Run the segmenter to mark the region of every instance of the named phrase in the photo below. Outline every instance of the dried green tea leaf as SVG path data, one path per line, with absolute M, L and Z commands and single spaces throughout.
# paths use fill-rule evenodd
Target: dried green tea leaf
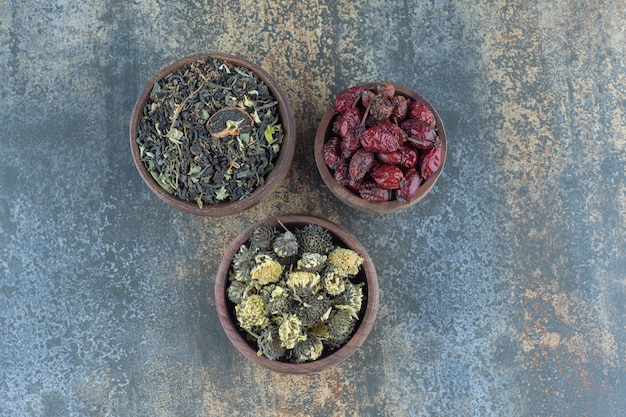
M 274 138 L 273 135 L 275 131 L 275 130 L 274 126 L 270 125 L 268 125 L 265 130 L 264 132 L 264 136 L 266 140 L 269 144 L 272 144 L 274 142 Z

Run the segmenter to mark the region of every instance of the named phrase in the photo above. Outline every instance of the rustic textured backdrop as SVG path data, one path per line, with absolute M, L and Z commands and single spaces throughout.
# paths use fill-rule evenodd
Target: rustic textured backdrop
M 623 0 L 589 1 L 368 1 L 164 1 L 0 0 L 0 415 L 9 416 L 619 416 L 626 407 L 626 4 Z M 183 56 L 204 52 L 234 53 L 264 67 L 283 87 L 296 114 L 298 143 L 295 162 L 284 185 L 266 202 L 243 214 L 223 219 L 199 218 L 172 210 L 150 193 L 133 167 L 128 144 L 129 117 L 137 95 L 155 72 Z M 230 345 L 217 321 L 212 289 L 218 260 L 232 239 L 250 223 L 270 215 L 293 213 L 319 215 L 345 226 L 365 245 L 378 269 L 382 307 L 372 333 L 361 350 L 340 367 L 305 377 L 273 374 L 247 361 Z M 338 202 L 323 185 L 312 157 L 316 126 L 336 93 L 354 84 L 387 79 L 419 90 L 442 114 L 448 137 L 448 161 L 433 193 L 409 211 L 382 217 L 355 212 Z

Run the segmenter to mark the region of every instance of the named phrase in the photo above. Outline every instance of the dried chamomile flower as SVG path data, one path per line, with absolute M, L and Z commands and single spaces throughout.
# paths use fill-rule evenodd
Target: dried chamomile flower
M 242 300 L 241 303 L 235 306 L 235 312 L 238 320 L 242 328 L 247 330 L 251 330 L 256 327 L 266 327 L 269 322 L 268 313 L 269 313 L 266 307 L 262 296 L 258 295 L 252 295 Z
M 318 225 L 313 224 L 309 224 L 296 232 L 296 237 L 297 237 L 301 252 L 312 252 L 324 255 L 328 254 L 332 248 L 332 237 L 326 229 Z
M 252 269 L 255 265 L 255 250 L 253 250 L 244 245 L 242 245 L 233 257 L 232 266 L 234 273 L 234 278 L 239 281 L 246 282 L 250 282 L 250 273 Z
M 334 266 L 330 266 L 325 269 L 323 277 L 323 282 L 324 288 L 329 295 L 335 296 L 340 294 L 344 292 L 346 287 L 347 278 L 347 274 L 341 268 Z
M 314 252 L 304 252 L 301 257 L 297 262 L 297 268 L 303 271 L 315 273 L 321 271 L 324 266 L 326 262 L 327 256 Z
M 364 260 L 358 253 L 350 249 L 344 248 L 336 248 L 328 254 L 327 265 L 341 268 L 347 275 L 356 275 L 359 271 L 359 269 Z
M 284 267 L 274 259 L 267 255 L 262 254 L 255 257 L 255 262 L 256 264 L 252 269 L 250 273 L 252 279 L 260 285 L 264 285 L 276 282 L 280 279 Z
M 306 339 L 306 335 L 303 331 L 303 326 L 301 320 L 295 315 L 290 315 L 285 317 L 279 327 L 279 335 L 281 342 L 282 346 L 288 349 L 293 349 L 296 343 Z
M 287 231 L 277 236 L 274 240 L 272 246 L 274 251 L 279 257 L 284 258 L 290 257 L 296 255 L 298 252 L 298 243 L 296 238 L 293 233 L 287 230 Z
M 229 300 L 235 304 L 238 304 L 243 300 L 245 291 L 248 286 L 248 284 L 237 280 L 233 280 L 230 284 L 227 290 L 227 296 Z
M 293 358 L 296 363 L 301 363 L 318 359 L 322 354 L 324 347 L 322 342 L 319 338 L 312 334 L 308 333 L 306 339 L 297 343 L 293 349 Z
M 255 227 L 252 231 L 249 238 L 250 242 L 252 248 L 259 249 L 271 249 L 272 242 L 276 233 L 276 229 L 267 223 L 266 222 L 262 222 Z
M 328 340 L 332 341 L 335 345 L 339 345 L 346 341 L 354 329 L 355 321 L 349 312 L 342 310 L 334 310 L 331 314 L 326 324 L 329 335 Z
M 266 329 L 262 332 L 257 340 L 259 350 L 258 355 L 260 356 L 262 355 L 266 357 L 271 360 L 276 360 L 285 354 L 285 349 L 282 345 L 280 340 L 278 327 L 273 327 Z
M 302 271 L 292 271 L 287 274 L 287 286 L 293 290 L 298 296 L 301 296 L 318 292 L 321 288 L 321 279 L 320 274 Z

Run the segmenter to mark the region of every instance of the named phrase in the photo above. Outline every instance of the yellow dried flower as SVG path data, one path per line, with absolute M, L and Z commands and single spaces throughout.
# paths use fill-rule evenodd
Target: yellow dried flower
M 269 321 L 268 316 L 268 311 L 265 305 L 263 297 L 259 295 L 252 295 L 244 299 L 243 299 L 241 303 L 235 306 L 235 310 L 237 318 L 242 328 L 249 330 L 255 327 L 266 327 Z
M 285 318 L 279 327 L 279 335 L 281 342 L 282 346 L 288 349 L 293 349 L 296 344 L 301 341 L 306 340 L 307 335 L 303 333 L 303 328 L 301 320 L 295 315 L 290 315 Z
M 345 291 L 346 287 L 346 280 L 347 274 L 341 268 L 334 266 L 327 268 L 324 274 L 323 283 L 325 289 L 328 294 L 333 295 L 337 295 L 341 294 Z
M 295 291 L 301 295 L 306 292 L 310 292 L 314 293 L 320 290 L 321 278 L 319 274 L 315 273 L 308 272 L 302 271 L 294 271 L 287 274 L 287 285 Z
M 261 285 L 277 282 L 282 274 L 284 266 L 267 255 L 258 255 L 255 259 L 256 264 L 252 269 L 250 273 L 252 279 Z
M 358 253 L 350 249 L 344 248 L 337 248 L 328 254 L 327 265 L 341 268 L 347 275 L 356 275 L 359 271 L 359 269 L 364 260 Z

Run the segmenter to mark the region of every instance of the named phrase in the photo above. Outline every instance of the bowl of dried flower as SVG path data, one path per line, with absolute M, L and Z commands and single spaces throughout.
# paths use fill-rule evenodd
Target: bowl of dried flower
M 156 196 L 174 208 L 197 215 L 208 216 L 221 216 L 239 213 L 259 203 L 279 187 L 287 174 L 295 152 L 295 124 L 292 110 L 285 95 L 275 80 L 259 66 L 235 56 L 219 54 L 203 54 L 184 58 L 168 66 L 153 77 L 140 94 L 133 109 L 130 124 L 130 142 L 132 157 L 142 179 Z
M 215 299 L 219 320 L 228 338 L 241 353 L 254 362 L 268 369 L 282 373 L 303 374 L 318 372 L 343 362 L 361 346 L 372 328 L 378 311 L 379 293 L 377 275 L 373 264 L 365 249 L 352 234 L 332 222 L 312 216 L 290 215 L 272 217 L 250 226 L 233 241 L 220 262 L 215 285 Z
M 352 87 L 340 93 L 323 117 L 317 131 L 314 148 L 316 164 L 324 182 L 336 197 L 349 206 L 368 213 L 387 214 L 407 209 L 423 199 L 434 186 L 442 171 L 446 156 L 447 147 L 446 136 L 442 120 L 433 106 L 422 96 L 406 86 L 384 81 Z

